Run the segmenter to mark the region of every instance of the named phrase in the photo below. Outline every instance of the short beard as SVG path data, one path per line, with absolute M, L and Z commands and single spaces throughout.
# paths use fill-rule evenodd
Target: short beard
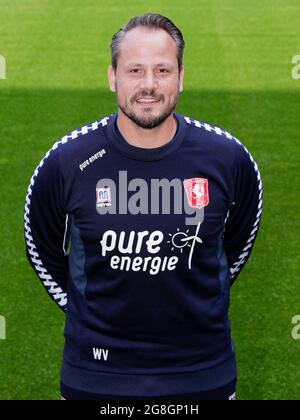
M 118 105 L 122 112 L 133 122 L 138 126 L 145 129 L 152 129 L 159 126 L 172 114 L 175 109 L 177 104 L 178 93 L 175 99 L 164 112 L 160 115 L 153 117 L 141 117 L 137 115 L 133 112 L 122 106 L 121 105 L 118 100 L 118 96 L 116 93 L 117 101 Z M 143 108 L 145 112 L 151 112 L 151 107 L 147 108 Z M 160 99 L 163 100 L 163 98 Z

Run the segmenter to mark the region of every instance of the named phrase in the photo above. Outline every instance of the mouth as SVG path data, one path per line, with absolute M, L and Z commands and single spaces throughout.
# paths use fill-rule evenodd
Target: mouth
M 141 98 L 135 101 L 138 102 L 136 103 L 143 105 L 150 105 L 148 104 L 152 105 L 156 104 L 160 102 L 160 99 L 148 98 Z

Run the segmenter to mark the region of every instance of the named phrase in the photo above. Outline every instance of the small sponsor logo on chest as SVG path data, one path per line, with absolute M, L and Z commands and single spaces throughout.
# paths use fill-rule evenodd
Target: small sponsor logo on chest
M 96 188 L 96 204 L 97 208 L 102 207 L 107 207 L 111 206 L 111 190 L 109 186 L 107 187 L 102 187 Z
M 100 158 L 106 153 L 106 151 L 105 149 L 101 149 L 96 153 L 91 156 L 79 165 L 79 169 L 83 172 L 89 165 L 93 163 Z

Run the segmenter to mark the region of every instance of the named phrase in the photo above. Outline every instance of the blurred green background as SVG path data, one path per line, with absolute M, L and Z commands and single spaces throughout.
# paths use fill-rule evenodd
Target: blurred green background
M 236 345 L 239 375 L 238 399 L 300 399 L 300 342 L 291 339 L 292 317 L 300 312 L 299 245 L 299 223 L 300 80 L 292 79 L 292 57 L 300 54 L 300 0 L 250 0 L 246 2 L 235 0 L 138 1 L 68 0 L 0 0 L 0 54 L 6 58 L 6 80 L 0 80 L 0 227 L 0 315 L 6 316 L 7 338 L 0 341 L 0 399 L 59 399 L 59 373 L 62 353 L 64 316 L 47 296 L 25 257 L 23 234 L 23 210 L 27 187 L 34 168 L 54 142 L 68 132 L 116 111 L 115 99 L 107 87 L 107 67 L 110 62 L 109 44 L 112 36 L 131 17 L 149 12 L 160 13 L 169 17 L 182 30 L 186 43 L 184 60 L 185 81 L 176 112 L 223 127 L 245 144 L 259 165 L 264 186 L 264 209 L 260 232 L 251 257 L 232 290 L 231 305 L 232 334 Z

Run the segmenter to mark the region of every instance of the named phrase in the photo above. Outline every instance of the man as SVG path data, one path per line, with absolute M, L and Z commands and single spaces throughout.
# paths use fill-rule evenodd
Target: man
M 231 338 L 228 312 L 230 288 L 248 259 L 258 231 L 262 209 L 262 186 L 258 168 L 246 148 L 234 137 L 222 129 L 174 112 L 179 93 L 183 88 L 184 71 L 182 61 L 184 42 L 181 31 L 168 19 L 156 13 L 132 18 L 113 38 L 111 44 L 112 62 L 108 70 L 109 88 L 116 93 L 118 112 L 71 132 L 56 143 L 39 164 L 30 182 L 25 207 L 25 236 L 28 259 L 52 299 L 66 312 L 65 343 L 61 375 L 61 392 L 65 399 L 161 398 L 234 399 L 237 374 L 234 348 Z

